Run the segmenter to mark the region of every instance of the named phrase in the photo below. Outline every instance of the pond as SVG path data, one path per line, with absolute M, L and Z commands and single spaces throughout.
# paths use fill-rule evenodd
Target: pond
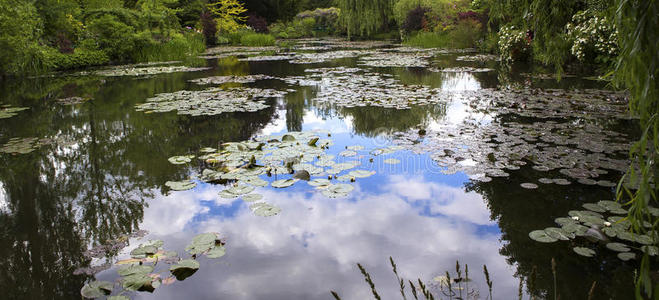
M 616 217 L 626 211 L 606 201 L 615 199 L 615 186 L 628 166 L 627 151 L 637 136 L 638 121 L 628 117 L 626 94 L 606 90 L 606 82 L 567 75 L 559 81 L 528 66 L 504 67 L 494 57 L 469 51 L 423 50 L 376 42 L 343 42 L 335 40 L 301 40 L 290 49 L 217 47 L 198 59 L 154 65 L 130 66 L 1 82 L 0 115 L 0 286 L 8 299 L 76 299 L 82 293 L 104 297 L 109 293 L 135 299 L 331 299 L 333 290 L 343 299 L 368 299 L 372 292 L 357 264 L 361 264 L 384 299 L 401 298 L 396 275 L 404 279 L 407 297 L 412 297 L 409 279 L 419 288 L 418 279 L 434 294 L 446 299 L 445 273 L 456 279 L 456 261 L 460 262 L 462 277 L 469 267 L 469 298 L 486 298 L 489 292 L 482 266 L 486 264 L 495 300 L 517 298 L 523 277 L 523 294 L 585 300 L 595 281 L 594 299 L 631 298 L 636 254 L 651 250 L 642 238 L 622 236 Z M 602 226 L 610 242 L 589 242 L 587 230 L 594 225 Z M 556 263 L 556 289 L 551 261 Z M 393 273 L 390 257 L 396 262 L 397 274 Z

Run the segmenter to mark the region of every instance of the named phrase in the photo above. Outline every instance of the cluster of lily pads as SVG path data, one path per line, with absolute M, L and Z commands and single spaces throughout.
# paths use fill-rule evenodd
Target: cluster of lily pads
M 454 73 L 460 73 L 464 72 L 471 73 L 482 73 L 495 71 L 493 69 L 487 68 L 464 67 L 454 67 L 452 68 L 441 68 L 443 69 L 435 68 L 429 68 L 428 70 L 431 72 L 435 72 Z
M 0 106 L 0 119 L 10 118 L 17 115 L 19 111 L 23 111 L 29 109 L 29 107 L 13 107 L 9 105 L 4 105 Z
M 81 290 L 81 296 L 91 299 L 109 296 L 108 300 L 128 300 L 127 292 L 143 291 L 152 292 L 161 285 L 170 285 L 177 281 L 182 281 L 191 276 L 201 267 L 197 258 L 203 255 L 210 259 L 220 258 L 226 254 L 225 244 L 216 233 L 203 233 L 194 237 L 191 242 L 185 249 L 191 258 L 183 259 L 176 251 L 167 251 L 162 248 L 164 244 L 162 240 L 152 240 L 142 244 L 130 252 L 130 258 L 115 262 L 114 265 L 118 267 L 117 272 L 120 277 L 121 291 L 110 297 L 115 289 L 115 283 L 106 281 L 93 281 L 84 285 Z M 162 268 L 163 264 L 169 267 Z M 127 245 L 124 241 L 123 246 Z
M 613 201 L 598 201 L 600 202 L 583 204 L 584 210 L 573 210 L 568 213 L 569 217 L 561 217 L 554 220 L 559 227 L 549 227 L 542 230 L 535 230 L 529 233 L 529 237 L 536 241 L 544 243 L 552 243 L 560 240 L 569 241 L 582 238 L 591 242 L 587 245 L 576 246 L 572 249 L 578 254 L 587 257 L 595 256 L 596 251 L 593 243 L 600 243 L 608 249 L 617 253 L 617 257 L 624 261 L 636 258 L 636 251 L 644 252 L 651 256 L 659 255 L 659 250 L 656 246 L 657 234 L 651 231 L 644 234 L 635 233 L 630 231 L 630 222 L 624 218 L 628 212 L 620 203 Z M 649 211 L 653 217 L 659 217 L 659 209 L 650 206 Z M 645 222 L 646 229 L 652 227 L 651 223 Z
M 456 61 L 475 62 L 499 61 L 501 60 L 499 55 L 487 54 L 478 54 L 474 55 L 468 55 L 460 56 L 456 58 Z
M 224 76 L 216 76 L 191 80 L 189 81 L 201 85 L 218 85 L 228 83 L 252 83 L 261 80 L 274 79 L 275 77 L 270 76 L 266 75 L 256 74 L 257 75 L 252 75 L 238 76 L 234 75 Z
M 108 69 L 102 70 L 94 72 L 95 75 L 106 76 L 140 76 L 162 74 L 168 73 L 185 72 L 194 72 L 206 70 L 211 69 L 207 67 L 198 67 L 176 66 L 161 66 L 143 67 L 125 66 L 123 67 L 116 67 Z
M 361 164 L 359 160 L 350 159 L 366 149 L 362 146 L 351 146 L 339 153 L 339 157 L 344 159 L 340 162 L 336 161 L 336 156 L 324 153 L 333 144 L 332 140 L 321 136 L 330 136 L 328 132 L 313 131 L 309 132 L 290 132 L 281 136 L 262 136 L 250 141 L 224 143 L 220 149 L 210 148 L 202 148 L 199 156 L 176 156 L 169 158 L 171 164 L 185 164 L 191 162 L 195 157 L 203 162 L 205 167 L 198 178 L 205 182 L 229 184 L 229 187 L 219 193 L 219 197 L 231 199 L 238 198 L 250 203 L 250 208 L 257 216 L 274 216 L 282 210 L 271 204 L 261 201 L 263 196 L 254 192 L 256 187 L 287 188 L 301 181 L 305 181 L 329 198 L 346 197 L 354 188 L 349 182 L 374 175 L 376 171 L 362 170 L 352 170 Z M 196 184 L 192 179 L 182 181 L 170 181 L 165 184 L 172 190 L 185 190 L 193 188 Z M 372 156 L 390 154 L 402 148 L 392 146 L 370 151 Z M 264 180 L 263 176 L 275 176 L 275 180 L 271 182 Z M 399 162 L 393 160 L 388 162 L 394 164 Z
M 215 88 L 199 91 L 190 91 L 184 90 L 171 93 L 166 93 L 158 94 L 154 97 L 147 99 L 145 103 L 139 104 L 135 106 L 138 111 L 144 111 L 148 113 L 177 111 L 181 115 L 189 115 L 193 116 L 208 115 L 216 115 L 229 112 L 255 112 L 269 107 L 262 98 L 274 98 L 284 96 L 288 92 L 269 89 L 264 89 L 240 87 L 227 89 Z
M 46 141 L 35 137 L 30 137 L 28 138 L 12 138 L 5 144 L 0 148 L 0 153 L 15 154 L 26 154 L 36 150 L 47 143 Z
M 90 100 L 90 98 L 73 96 L 73 97 L 60 98 L 56 100 L 59 104 L 66 105 L 75 105 L 84 103 Z
M 538 121 L 510 117 L 486 124 L 469 119 L 458 125 L 447 124 L 439 129 L 427 132 L 410 131 L 395 134 L 394 138 L 396 143 L 404 146 L 417 153 L 430 153 L 431 157 L 442 167 L 446 167 L 445 173 L 449 174 L 461 171 L 472 176 L 474 180 L 489 181 L 493 177 L 507 177 L 510 171 L 519 169 L 530 163 L 535 171 L 546 172 L 557 170 L 560 175 L 583 184 L 610 187 L 616 186 L 614 182 L 600 178 L 611 170 L 620 172 L 625 171 L 629 164 L 625 154 L 631 145 L 630 139 L 625 135 L 603 128 L 603 124 L 596 122 L 568 122 L 572 119 L 591 119 L 591 114 L 611 119 L 627 117 L 622 111 L 624 104 L 613 101 L 618 94 L 599 91 L 591 93 L 591 98 L 581 99 L 585 94 L 576 93 L 574 98 L 567 100 L 570 104 L 563 104 L 559 97 L 554 100 L 560 103 L 555 105 L 546 97 L 539 97 L 549 92 L 540 91 L 536 94 L 528 93 L 527 97 L 516 95 L 517 102 L 495 93 L 490 95 L 465 92 L 462 96 L 467 104 L 471 106 L 473 113 L 530 117 Z M 565 178 L 539 178 L 538 183 L 567 185 L 572 182 Z M 561 116 L 561 121 L 545 120 L 549 116 Z M 525 188 L 537 188 L 535 182 L 521 186 Z M 600 96 L 610 100 L 596 99 Z
M 430 52 L 418 52 L 380 52 L 371 54 L 360 58 L 359 64 L 364 66 L 379 67 L 426 67 L 430 64 L 427 59 L 432 57 L 435 55 Z
M 283 79 L 288 83 L 294 85 L 319 86 L 320 87 L 313 100 L 322 103 L 327 103 L 341 107 L 374 106 L 401 109 L 408 109 L 412 105 L 436 104 L 445 102 L 439 96 L 443 93 L 439 90 L 420 85 L 407 85 L 394 78 L 391 74 L 367 73 L 364 69 L 340 67 L 336 68 L 306 69 L 307 74 L 302 76 L 291 76 Z

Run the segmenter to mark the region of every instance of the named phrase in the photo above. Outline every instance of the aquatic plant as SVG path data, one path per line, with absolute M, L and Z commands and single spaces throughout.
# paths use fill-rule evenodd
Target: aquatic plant
M 85 284 L 80 291 L 82 298 L 98 298 L 106 296 L 110 299 L 129 299 L 128 292 L 144 291 L 152 292 L 163 284 L 170 285 L 178 281 L 182 281 L 188 278 L 198 271 L 200 264 L 197 260 L 202 255 L 210 259 L 220 258 L 226 254 L 225 244 L 216 233 L 203 233 L 194 237 L 185 249 L 191 258 L 183 258 L 176 252 L 163 249 L 164 242 L 160 240 L 151 240 L 141 244 L 130 252 L 131 258 L 117 261 L 113 265 L 117 267 L 116 272 L 120 277 L 119 281 L 121 289 L 115 289 L 116 283 L 104 281 L 92 281 Z M 128 238 L 141 236 L 145 234 L 125 236 L 107 245 L 100 245 L 89 250 L 91 257 L 103 257 L 110 251 L 126 247 Z M 109 296 L 112 292 L 116 295 Z M 162 263 L 166 266 L 161 267 Z

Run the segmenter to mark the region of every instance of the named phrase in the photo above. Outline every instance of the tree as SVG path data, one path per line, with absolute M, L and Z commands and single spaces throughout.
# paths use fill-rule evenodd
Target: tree
M 218 28 L 220 32 L 224 31 L 228 31 L 230 32 L 238 30 L 242 25 L 238 22 L 243 22 L 247 19 L 243 15 L 247 10 L 242 2 L 238 0 L 219 0 L 219 1 L 209 4 L 208 8 L 211 14 L 215 15 Z
M 659 225 L 650 213 L 649 206 L 659 207 L 658 195 L 659 190 L 656 179 L 659 178 L 659 168 L 657 164 L 659 145 L 659 89 L 657 85 L 659 57 L 659 49 L 657 29 L 659 25 L 659 6 L 655 0 L 616 0 L 616 23 L 619 34 L 620 55 L 614 75 L 618 83 L 629 89 L 631 96 L 630 107 L 631 111 L 640 117 L 640 121 L 642 133 L 641 139 L 633 146 L 630 152 L 632 163 L 626 176 L 628 181 L 636 185 L 634 189 L 626 187 L 624 183 L 619 186 L 618 197 L 620 201 L 624 195 L 630 198 L 625 200 L 631 203 L 628 217 L 632 224 L 632 229 L 637 232 L 646 232 L 654 238 L 654 246 L 658 245 L 657 233 L 659 229 Z M 650 275 L 650 259 L 645 251 L 637 278 L 636 293 L 636 299 L 659 297 L 659 284 L 653 281 Z M 652 228 L 646 229 L 643 225 L 645 221 L 653 224 Z
M 394 0 L 337 0 L 337 5 L 341 11 L 339 22 L 346 28 L 349 40 L 353 34 L 361 36 L 369 36 L 387 27 L 393 15 L 393 10 Z

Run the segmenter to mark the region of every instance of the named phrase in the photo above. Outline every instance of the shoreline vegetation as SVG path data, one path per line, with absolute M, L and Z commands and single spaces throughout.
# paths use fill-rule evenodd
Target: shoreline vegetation
M 659 26 L 659 4 L 655 1 L 629 0 L 294 0 L 43 0 L 5 0 L 0 3 L 0 78 L 32 75 L 110 65 L 180 60 L 201 55 L 207 48 L 238 45 L 258 47 L 290 45 L 290 40 L 305 38 L 340 37 L 349 40 L 394 40 L 406 46 L 429 48 L 471 48 L 499 56 L 504 67 L 519 62 L 527 62 L 554 69 L 559 79 L 567 70 L 592 71 L 599 74 L 617 88 L 630 90 L 630 113 L 640 117 L 642 136 L 628 154 L 633 163 L 618 187 L 618 201 L 629 210 L 628 218 L 633 232 L 652 236 L 655 246 L 659 243 L 659 219 L 650 213 L 648 207 L 657 206 L 657 149 L 659 145 L 659 107 L 656 81 L 659 47 L 657 33 Z M 656 279 L 656 260 L 645 254 L 638 265 L 636 299 L 658 298 L 659 288 Z

